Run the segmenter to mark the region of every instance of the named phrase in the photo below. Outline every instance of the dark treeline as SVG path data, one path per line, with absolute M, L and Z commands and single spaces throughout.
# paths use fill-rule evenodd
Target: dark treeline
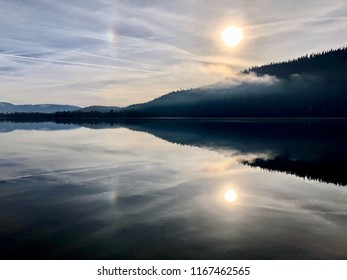
M 83 112 L 85 111 L 63 112 L 57 112 L 54 114 L 54 118 L 56 122 L 63 123 L 75 123 L 94 122 L 98 123 L 99 122 L 111 122 L 116 119 L 121 118 L 122 116 L 121 112 L 112 110 L 108 111 L 91 111 Z
M 0 114 L 0 121 L 19 122 L 45 122 L 68 123 L 72 123 L 76 124 L 87 123 L 113 122 L 114 120 L 127 117 L 126 112 L 120 112 L 110 110 L 112 111 L 106 112 L 92 111 L 88 112 L 80 111 L 69 111 L 50 113 L 12 113 Z
M 272 63 L 265 65 L 252 67 L 246 70 L 242 71 L 242 73 L 247 74 L 253 72 L 259 75 L 268 75 L 275 76 L 279 78 L 285 78 L 293 74 L 300 74 L 308 72 L 312 73 L 317 72 L 321 73 L 322 71 L 330 73 L 339 72 L 345 72 L 347 69 L 347 47 L 341 48 L 335 50 L 325 51 L 321 53 L 312 54 L 308 54 L 304 56 L 300 57 L 296 59 L 283 62 L 276 63 Z
M 55 121 L 54 114 L 55 113 L 38 113 L 34 112 L 36 113 L 0 113 L 0 122 L 8 121 L 11 122 L 42 122 Z

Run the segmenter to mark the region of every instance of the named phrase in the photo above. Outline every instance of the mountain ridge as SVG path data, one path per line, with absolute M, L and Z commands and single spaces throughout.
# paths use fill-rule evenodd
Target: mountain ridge
M 216 84 L 194 89 L 177 91 L 172 92 L 145 103 L 131 105 L 122 109 L 125 116 L 134 117 L 188 117 L 199 118 L 203 117 L 222 118 L 254 118 L 309 117 L 347 117 L 347 91 L 344 85 L 347 78 L 347 47 L 299 58 L 291 61 L 275 63 L 252 68 L 243 71 L 239 74 Z
M 80 109 L 80 107 L 78 106 L 69 105 L 51 104 L 30 104 L 16 105 L 11 103 L 5 102 L 0 102 L 0 113 L 54 113 L 60 111 L 74 111 Z
M 59 117 L 71 117 L 82 118 L 88 114 L 88 118 L 100 118 L 103 114 L 110 118 L 158 117 L 215 118 L 322 118 L 347 117 L 347 89 L 344 84 L 347 79 L 347 47 L 316 54 L 306 55 L 290 61 L 272 63 L 247 69 L 234 76 L 229 78 L 224 81 L 203 87 L 185 90 L 174 91 L 144 103 L 130 105 L 125 107 L 107 106 L 91 106 L 83 108 L 75 106 L 50 108 L 50 112 L 56 112 L 65 111 L 65 115 L 59 113 Z M 17 105 L 20 106 L 32 106 L 30 112 L 48 112 L 42 109 L 42 105 Z M 29 112 L 29 109 L 18 111 L 13 110 L 9 112 Z M 10 107 L 14 104 L 3 103 Z M 51 105 L 47 106 L 64 106 L 62 105 Z

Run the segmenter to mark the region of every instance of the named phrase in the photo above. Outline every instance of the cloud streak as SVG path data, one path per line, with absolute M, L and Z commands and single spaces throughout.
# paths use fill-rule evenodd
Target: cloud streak
M 20 59 L 34 61 L 43 62 L 54 63 L 70 65 L 77 66 L 90 67 L 94 67 L 106 69 L 111 69 L 133 71 L 140 72 L 155 73 L 158 71 L 153 71 L 141 69 L 123 67 L 119 67 L 110 65 L 103 65 L 87 63 L 76 62 L 60 60 L 47 59 L 43 59 L 34 57 L 18 55 L 4 54 L 0 54 L 1 56 L 6 57 Z

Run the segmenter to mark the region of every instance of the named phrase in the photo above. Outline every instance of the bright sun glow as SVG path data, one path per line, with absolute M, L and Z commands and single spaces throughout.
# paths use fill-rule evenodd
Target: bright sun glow
M 235 191 L 231 189 L 230 189 L 226 190 L 226 191 L 224 195 L 225 200 L 230 203 L 234 203 L 232 202 L 236 201 L 237 197 L 237 195 Z
M 233 26 L 229 26 L 221 32 L 221 38 L 227 47 L 234 47 L 238 45 L 243 39 L 243 34 L 240 28 Z

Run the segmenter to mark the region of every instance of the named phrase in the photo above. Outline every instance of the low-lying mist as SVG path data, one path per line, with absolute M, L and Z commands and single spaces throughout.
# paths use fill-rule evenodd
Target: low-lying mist
M 200 88 L 173 92 L 144 104 L 129 106 L 126 110 L 132 112 L 136 112 L 146 116 L 179 117 L 345 117 L 347 113 L 347 106 L 345 88 L 346 73 L 335 73 L 331 74 L 321 73 L 311 73 L 293 74 L 284 79 L 269 75 L 259 76 L 252 72 L 248 74 L 238 74 L 218 83 Z

